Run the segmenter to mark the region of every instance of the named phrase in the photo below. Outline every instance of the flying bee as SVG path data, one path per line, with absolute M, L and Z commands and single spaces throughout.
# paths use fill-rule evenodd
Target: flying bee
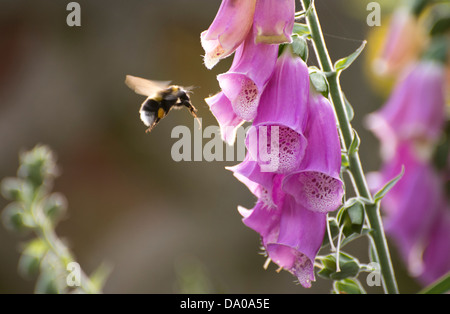
M 167 115 L 172 108 L 179 109 L 184 106 L 188 108 L 192 116 L 197 119 L 197 109 L 192 104 L 189 95 L 190 89 L 174 85 L 170 85 L 171 81 L 157 81 L 149 80 L 133 76 L 127 75 L 125 81 L 126 85 L 136 92 L 136 93 L 147 97 L 147 99 L 143 102 L 139 111 L 141 120 L 148 128 L 145 132 L 150 132 L 159 122 L 163 118 Z

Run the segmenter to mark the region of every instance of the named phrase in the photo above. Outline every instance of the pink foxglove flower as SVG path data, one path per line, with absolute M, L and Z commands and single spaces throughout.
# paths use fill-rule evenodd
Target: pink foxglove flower
M 419 142 L 432 142 L 436 140 L 441 133 L 445 119 L 444 79 L 445 77 L 443 66 L 436 62 L 432 61 L 421 61 L 405 73 L 406 74 L 398 83 L 390 98 L 381 110 L 368 116 L 367 125 L 381 141 L 384 158 L 389 158 L 396 150 L 397 143 L 409 140 L 416 140 Z
M 288 46 L 278 59 L 272 76 L 261 96 L 257 114 L 247 137 L 247 146 L 254 159 L 258 161 L 263 171 L 282 173 L 287 173 L 298 168 L 303 157 L 307 142 L 304 134 L 307 118 L 307 104 L 309 93 L 309 79 L 308 68 L 302 59 L 293 55 Z
M 215 95 L 205 99 L 206 102 L 210 108 L 211 111 L 217 120 L 220 128 L 222 140 L 231 145 L 234 143 L 236 135 L 236 131 L 238 127 L 244 123 L 243 119 L 237 116 L 233 109 L 231 102 L 225 95 L 223 92 L 219 92 L 219 93 Z
M 241 207 L 238 209 L 243 216 L 244 224 L 256 231 L 261 235 L 262 242 L 269 258 L 279 266 L 295 275 L 301 285 L 307 288 L 311 287 L 311 282 L 315 280 L 313 266 L 315 258 L 321 246 L 326 228 L 326 215 L 309 211 L 300 204 L 296 203 L 293 197 L 286 194 L 279 202 L 276 207 L 266 207 L 263 202 L 259 201 L 252 210 L 247 210 Z
M 316 255 L 321 246 L 326 227 L 326 214 L 316 213 L 305 208 L 302 204 L 298 204 L 292 196 L 283 192 L 281 186 L 284 175 L 269 173 L 260 171 L 259 166 L 256 162 L 246 159 L 243 163 L 231 169 L 238 178 L 259 198 L 253 209 L 249 210 L 242 207 L 237 208 L 243 217 L 243 223 L 260 234 L 263 245 L 269 258 L 280 267 L 290 272 L 297 277 L 302 286 L 311 287 L 311 281 L 315 280 L 313 266 Z
M 403 70 L 407 65 L 417 59 L 418 56 L 425 41 L 425 34 L 420 25 L 418 18 L 413 14 L 409 8 L 404 7 L 400 7 L 391 15 L 389 27 L 384 42 L 383 48 L 378 59 L 375 61 L 374 68 L 377 73 L 381 75 L 386 75 L 397 74 Z
M 422 160 L 415 147 L 412 143 L 402 143 L 398 148 L 393 158 L 386 161 L 380 173 L 369 177 L 369 183 L 374 190 L 378 190 L 388 181 L 399 174 L 403 164 L 405 171 L 403 177 L 389 192 L 382 200 L 381 207 L 385 215 L 384 220 L 387 234 L 393 238 L 412 275 L 427 277 L 426 271 L 435 272 L 431 269 L 424 268 L 424 252 L 428 252 L 428 257 L 433 256 L 436 260 L 426 262 L 437 265 L 444 264 L 448 266 L 450 262 L 448 253 L 436 254 L 434 249 L 448 246 L 448 237 L 443 246 L 441 240 L 431 234 L 443 234 L 437 229 L 441 211 L 448 211 L 442 185 L 442 179 L 428 162 L 428 160 Z M 442 271 L 441 275 L 450 270 L 450 267 Z
M 256 0 L 223 0 L 216 16 L 209 29 L 201 33 L 201 44 L 205 51 L 204 62 L 206 67 L 210 69 L 216 65 L 220 60 L 232 54 L 245 39 L 252 26 L 253 22 Z
M 450 271 L 450 208 L 444 205 L 437 216 L 433 225 L 432 225 L 428 240 L 428 244 L 422 255 L 423 263 L 422 272 L 420 273 L 419 278 L 424 284 L 428 285 L 435 281 Z
M 277 60 L 278 52 L 278 45 L 255 44 L 255 36 L 253 31 L 250 31 L 245 41 L 237 50 L 235 54 L 232 66 L 228 72 L 218 76 L 218 80 L 221 88 L 225 95 L 230 99 L 233 109 L 237 116 L 244 120 L 249 121 L 253 120 L 256 115 L 260 96 L 274 69 Z
M 344 192 L 342 179 L 340 179 L 341 159 L 341 151 L 336 120 L 332 106 L 326 98 L 319 94 L 311 91 L 308 105 L 309 115 L 307 126 L 305 131 L 305 135 L 308 142 L 307 148 L 299 169 L 289 175 L 285 178 L 283 186 L 284 190 L 295 198 L 297 203 L 301 204 L 306 208 L 313 211 L 324 213 L 335 210 L 341 205 Z
M 282 43 L 291 42 L 291 35 L 293 30 L 295 15 L 295 0 L 258 0 L 256 4 L 254 23 L 257 32 L 256 41 L 258 43 L 278 44 Z

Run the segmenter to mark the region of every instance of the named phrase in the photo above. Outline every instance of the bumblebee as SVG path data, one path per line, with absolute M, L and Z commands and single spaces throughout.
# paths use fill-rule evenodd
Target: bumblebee
M 155 81 L 128 75 L 127 74 L 125 84 L 137 93 L 148 98 L 143 102 L 139 111 L 141 120 L 148 128 L 145 132 L 150 132 L 159 122 L 163 118 L 168 114 L 171 109 L 179 109 L 184 106 L 188 108 L 192 116 L 197 119 L 197 109 L 192 104 L 189 95 L 190 89 L 174 85 L 170 85 L 171 81 Z

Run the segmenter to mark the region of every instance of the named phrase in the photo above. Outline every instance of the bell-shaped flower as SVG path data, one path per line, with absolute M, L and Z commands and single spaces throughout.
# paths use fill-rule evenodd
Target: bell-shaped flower
M 341 159 L 341 150 L 336 120 L 332 106 L 326 98 L 321 95 L 311 91 L 308 107 L 309 111 L 307 127 L 305 131 L 305 135 L 308 141 L 308 145 L 299 169 L 292 173 L 287 175 L 283 183 L 283 189 L 294 197 L 297 203 L 301 204 L 306 208 L 312 211 L 324 213 L 335 210 L 341 205 L 344 192 L 342 179 L 340 179 Z
M 278 52 L 278 45 L 255 44 L 255 35 L 254 31 L 250 31 L 246 39 L 243 43 L 236 51 L 232 65 L 228 72 L 218 75 L 218 79 L 221 89 L 231 102 L 233 109 L 237 116 L 246 121 L 250 121 L 255 118 L 260 97 L 274 69 L 277 60 Z
M 284 197 L 284 193 L 281 189 L 282 180 L 284 176 L 271 172 L 261 170 L 259 163 L 255 160 L 251 154 L 247 153 L 245 159 L 238 165 L 230 167 L 226 167 L 226 169 L 232 171 L 234 176 L 240 181 L 247 186 L 247 187 L 258 199 L 264 206 L 271 207 L 277 207 L 280 199 Z
M 254 18 L 254 24 L 257 32 L 256 41 L 258 43 L 278 44 L 291 42 L 291 36 L 293 29 L 295 17 L 295 0 L 257 0 Z
M 307 104 L 309 93 L 309 79 L 308 68 L 302 59 L 293 55 L 289 46 L 286 48 L 278 59 L 274 71 L 261 96 L 256 116 L 247 136 L 247 147 L 254 160 L 258 161 L 262 171 L 273 172 L 284 174 L 297 169 L 303 157 L 307 142 L 304 134 L 307 118 Z
M 426 35 L 417 17 L 413 14 L 409 8 L 401 6 L 394 11 L 390 18 L 389 24 L 382 48 L 379 55 L 374 64 L 374 71 L 380 75 L 394 75 L 399 73 L 409 64 L 416 60 L 419 55 L 424 43 L 426 42 Z
M 393 238 L 403 258 L 408 266 L 410 273 L 416 276 L 422 273 L 423 269 L 422 255 L 427 245 L 428 239 L 440 211 L 445 205 L 445 199 L 442 187 L 442 180 L 427 160 L 422 160 L 420 155 L 415 150 L 415 146 L 410 143 L 402 143 L 398 148 L 393 158 L 386 161 L 380 173 L 368 177 L 370 187 L 376 192 L 390 180 L 400 173 L 402 166 L 404 167 L 404 175 L 381 201 L 381 208 L 384 213 L 384 221 L 386 233 Z
M 398 83 L 387 102 L 380 111 L 370 114 L 367 119 L 367 125 L 381 141 L 383 156 L 388 159 L 393 155 L 399 142 L 414 140 L 420 142 L 433 142 L 440 136 L 445 119 L 445 106 L 444 89 L 445 75 L 443 66 L 437 62 L 428 60 L 416 64 L 410 70 L 406 71 L 405 75 Z
M 212 113 L 215 117 L 219 124 L 222 140 L 231 145 L 234 143 L 236 135 L 237 128 L 243 124 L 244 120 L 237 116 L 232 107 L 231 101 L 227 98 L 223 92 L 219 92 L 219 93 L 215 95 L 205 99 Z
M 304 287 L 309 288 L 315 279 L 313 266 L 316 255 L 321 246 L 326 228 L 326 215 L 309 211 L 300 204 L 297 203 L 293 197 L 287 194 L 283 194 L 277 201 L 276 206 L 271 207 L 266 205 L 263 201 L 259 200 L 253 209 L 249 210 L 239 206 L 239 211 L 243 217 L 243 221 L 245 225 L 259 233 L 261 237 L 263 245 L 269 258 L 280 267 L 290 272 L 297 277 L 300 284 Z
M 256 0 L 223 0 L 216 16 L 209 28 L 201 34 L 201 42 L 202 46 L 205 51 L 204 62 L 206 67 L 210 69 L 216 65 L 220 60 L 232 54 L 245 39 L 252 26 L 253 22 Z
M 427 246 L 422 254 L 423 264 L 422 271 L 418 278 L 425 284 L 428 285 L 440 278 L 450 271 L 450 266 L 450 208 L 444 204 L 443 205 L 431 228 Z

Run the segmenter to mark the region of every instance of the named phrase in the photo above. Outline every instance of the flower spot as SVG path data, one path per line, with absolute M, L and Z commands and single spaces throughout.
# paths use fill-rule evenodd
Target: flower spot
M 303 198 L 306 203 L 308 209 L 318 212 L 326 212 L 334 210 L 340 205 L 342 194 L 342 184 L 340 180 L 331 177 L 324 173 L 318 172 L 303 172 L 298 175 L 298 180 L 301 185 L 301 189 Z
M 259 93 L 258 89 L 256 85 L 253 81 L 245 78 L 242 82 L 241 90 L 239 95 L 236 100 L 236 102 L 233 107 L 234 110 L 237 115 L 244 120 L 250 121 L 254 119 L 256 115 L 259 101 Z

